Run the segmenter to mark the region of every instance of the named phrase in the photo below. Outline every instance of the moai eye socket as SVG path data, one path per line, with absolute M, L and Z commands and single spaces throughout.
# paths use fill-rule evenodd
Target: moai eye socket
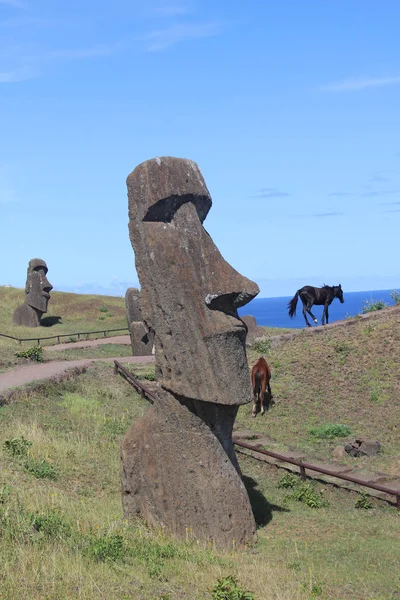
M 179 208 L 183 205 L 190 202 L 195 206 L 200 221 L 202 224 L 211 207 L 211 200 L 208 196 L 189 194 L 177 196 L 178 195 L 173 195 L 162 199 L 151 205 L 144 216 L 143 221 L 156 222 L 171 222 Z

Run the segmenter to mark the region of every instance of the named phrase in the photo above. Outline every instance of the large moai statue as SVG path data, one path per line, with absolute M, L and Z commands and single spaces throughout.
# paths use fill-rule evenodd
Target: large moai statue
M 13 319 L 13 323 L 17 325 L 21 325 L 29 327 L 35 327 L 39 326 L 42 315 L 47 312 L 48 302 L 50 298 L 50 292 L 53 288 L 47 278 L 48 269 L 45 261 L 41 259 L 36 258 L 30 260 L 27 271 L 27 277 L 25 289 L 25 303 L 18 307 L 14 312 Z
M 140 303 L 144 322 L 155 334 L 155 356 L 159 389 L 156 403 L 127 431 L 121 447 L 121 476 L 123 509 L 126 518 L 141 514 L 151 525 L 163 526 L 178 537 L 184 538 L 189 533 L 199 539 L 208 540 L 223 548 L 245 545 L 254 541 L 256 528 L 248 496 L 242 480 L 232 441 L 232 429 L 239 406 L 251 400 L 251 387 L 245 347 L 246 328 L 238 316 L 237 309 L 246 304 L 259 293 L 258 286 L 238 273 L 224 260 L 202 224 L 211 206 L 211 198 L 197 163 L 184 159 L 164 157 L 143 162 L 128 176 L 129 228 L 141 288 Z
M 130 334 L 133 356 L 146 356 L 152 354 L 154 342 L 154 333 L 147 328 L 143 321 L 140 306 L 140 291 L 136 288 L 128 288 L 125 297 L 125 301 L 128 326 Z

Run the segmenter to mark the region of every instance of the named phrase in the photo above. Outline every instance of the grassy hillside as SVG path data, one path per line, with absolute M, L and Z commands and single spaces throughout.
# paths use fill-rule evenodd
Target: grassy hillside
M 49 326 L 37 328 L 27 328 L 13 325 L 12 318 L 15 308 L 24 302 L 25 294 L 23 289 L 0 287 L 0 333 L 22 338 L 34 337 L 40 329 L 40 336 L 50 336 L 59 334 L 127 327 L 125 304 L 124 298 L 108 296 L 84 295 L 52 291 L 47 313 L 42 318 Z M 61 318 L 59 323 L 51 324 L 56 321 L 55 317 Z
M 256 547 L 242 552 L 219 553 L 189 539 L 184 543 L 173 542 L 160 531 L 150 531 L 141 521 L 127 522 L 122 518 L 119 476 L 119 448 L 122 436 L 132 422 L 143 414 L 148 406 L 122 378 L 112 376 L 112 366 L 99 365 L 78 378 L 56 386 L 51 384 L 40 394 L 21 397 L 11 405 L 0 407 L 0 552 L 2 563 L 0 578 L 0 597 L 9 600 L 31 599 L 62 600 L 71 598 L 121 600 L 209 600 L 226 597 L 211 594 L 218 579 L 232 575 L 238 578 L 240 589 L 253 591 L 255 600 L 355 600 L 390 600 L 400 590 L 398 518 L 395 509 L 373 500 L 371 510 L 355 509 L 358 495 L 318 484 L 308 492 L 323 500 L 324 507 L 314 509 L 289 497 L 292 491 L 281 487 L 283 472 L 240 456 L 242 469 L 259 525 L 259 541 Z
M 307 452 L 309 456 L 329 458 L 333 448 L 359 436 L 382 442 L 382 454 L 376 458 L 362 459 L 348 459 L 353 465 L 358 464 L 367 470 L 374 469 L 400 475 L 400 306 L 369 314 L 367 318 L 355 318 L 337 326 L 302 331 L 294 337 L 285 340 L 283 335 L 276 343 L 273 339 L 269 350 L 265 355 L 272 369 L 272 389 L 276 404 L 265 416 L 252 419 L 250 405 L 241 408 L 237 420 L 247 427 L 265 433 L 278 441 L 284 447 L 290 445 L 298 447 Z M 352 430 L 345 438 L 321 439 L 310 434 L 310 429 L 327 424 L 345 424 Z M 249 361 L 251 366 L 260 354 L 250 350 Z

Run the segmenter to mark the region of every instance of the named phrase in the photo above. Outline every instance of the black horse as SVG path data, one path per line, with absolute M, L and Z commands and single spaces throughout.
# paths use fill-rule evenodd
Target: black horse
M 296 308 L 299 295 L 303 305 L 303 313 L 307 326 L 311 328 L 311 325 L 307 319 L 306 313 L 307 311 L 317 325 L 318 323 L 316 318 L 312 313 L 310 308 L 314 305 L 324 305 L 321 324 L 324 325 L 326 320 L 326 324 L 328 324 L 328 308 L 334 298 L 338 298 L 342 304 L 344 302 L 343 293 L 340 283 L 338 286 L 331 286 L 325 285 L 321 288 L 317 288 L 312 286 L 305 286 L 297 291 L 295 295 L 288 304 L 289 315 L 292 319 L 296 313 Z

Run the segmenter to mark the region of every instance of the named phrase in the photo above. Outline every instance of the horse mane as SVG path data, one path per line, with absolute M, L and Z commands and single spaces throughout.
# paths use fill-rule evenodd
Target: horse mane
M 330 290 L 328 289 L 333 289 L 334 286 L 330 286 L 324 283 L 322 286 L 322 289 L 325 289 Z

